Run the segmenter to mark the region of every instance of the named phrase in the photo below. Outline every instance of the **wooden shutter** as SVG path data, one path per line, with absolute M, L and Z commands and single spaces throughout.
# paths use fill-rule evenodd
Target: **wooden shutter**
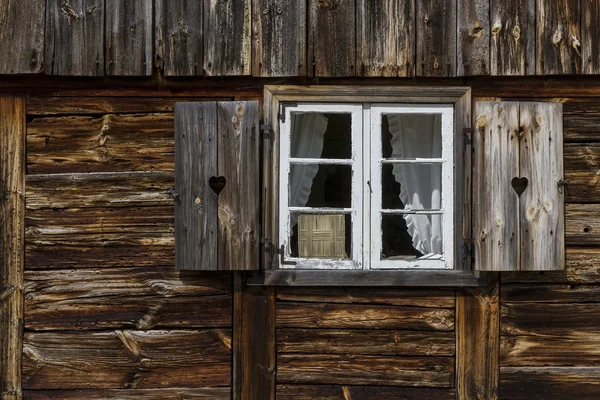
M 477 130 L 474 136 L 475 159 L 473 175 L 474 191 L 474 215 L 475 269 L 482 271 L 526 271 L 559 270 L 564 268 L 564 195 L 560 184 L 563 177 L 563 150 L 562 105 L 558 103 L 477 102 L 475 108 Z
M 259 216 L 259 113 L 258 102 L 204 102 L 200 103 L 177 103 L 175 107 L 175 154 L 176 164 L 175 205 L 176 267 L 183 270 L 257 270 L 259 265 L 258 258 L 260 241 Z

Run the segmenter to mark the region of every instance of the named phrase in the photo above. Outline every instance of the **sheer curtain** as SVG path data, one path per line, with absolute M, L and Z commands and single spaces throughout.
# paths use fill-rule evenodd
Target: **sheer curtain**
M 291 128 L 291 158 L 320 158 L 323 150 L 324 135 L 327 128 L 328 120 L 322 113 L 305 113 L 294 115 Z M 315 164 L 310 165 L 302 164 L 292 164 L 290 171 L 290 206 L 303 207 L 307 204 L 310 194 L 313 181 L 318 171 L 319 166 Z M 295 226 L 297 222 L 297 215 L 291 215 L 291 227 Z
M 392 158 L 441 157 L 441 118 L 415 114 L 390 115 L 388 115 L 389 130 L 391 134 Z M 406 209 L 418 210 L 423 209 L 441 209 L 441 168 L 432 168 L 428 165 L 420 164 L 393 164 L 393 174 L 395 179 L 401 186 L 400 198 Z M 407 224 L 408 232 L 412 238 L 412 246 L 424 255 L 431 254 L 442 254 L 442 215 L 420 215 L 408 214 L 403 216 Z

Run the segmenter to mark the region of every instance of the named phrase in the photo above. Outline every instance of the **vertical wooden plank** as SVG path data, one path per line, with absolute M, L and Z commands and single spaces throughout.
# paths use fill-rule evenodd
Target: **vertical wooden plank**
M 356 18 L 356 5 L 354 0 L 309 0 L 309 22 L 310 26 L 309 37 L 309 63 L 312 59 L 313 69 L 309 73 L 316 77 L 343 77 L 356 75 L 355 61 L 356 49 L 356 34 L 355 30 Z
M 8 98 L 0 98 L 0 339 L 0 398 L 10 400 L 22 399 L 21 381 L 23 318 L 23 278 L 24 260 L 25 164 L 26 108 L 24 99 Z
M 357 9 L 357 64 L 359 68 L 358 75 L 363 76 L 408 77 L 414 75 L 415 33 L 415 9 L 414 0 L 358 0 Z
M 490 4 L 490 0 L 458 0 L 458 37 L 457 44 L 458 48 L 457 57 L 457 76 L 464 76 L 488 75 L 490 71 L 489 65 L 490 53 L 490 22 L 489 18 Z
M 475 399 L 498 400 L 499 371 L 500 329 L 499 285 L 497 277 L 492 279 L 491 284 L 487 287 L 459 291 L 457 295 L 456 312 L 456 325 L 457 399 Z
M 225 179 L 225 185 L 218 197 L 218 264 L 220 270 L 259 270 L 258 257 L 260 242 L 259 207 L 259 146 L 260 142 L 259 121 L 259 104 L 256 100 L 248 102 L 218 102 L 218 174 Z
M 535 13 L 535 0 L 491 0 L 490 9 L 491 39 L 490 62 L 490 69 L 491 75 L 502 76 L 512 76 L 531 75 L 535 74 L 535 28 L 536 24 Z
M 152 74 L 153 42 L 152 38 L 153 20 L 153 5 L 152 0 L 106 0 L 106 31 L 107 76 L 148 76 Z
M 453 217 L 455 229 L 454 245 L 455 249 L 454 268 L 472 271 L 472 261 L 470 253 L 464 250 L 465 238 L 472 238 L 471 216 L 472 200 L 472 144 L 466 147 L 464 129 L 472 126 L 472 103 L 471 92 L 469 89 L 454 105 L 454 131 L 457 132 L 454 139 L 454 160 L 462 160 L 462 163 L 455 161 L 454 176 L 455 209 Z M 470 133 L 469 137 L 474 136 Z
M 208 184 L 211 177 L 217 177 L 217 105 L 214 101 L 204 103 L 175 103 L 175 187 L 179 194 L 175 202 L 176 268 L 183 270 L 218 270 L 217 245 L 217 223 L 218 197 Z
M 171 0 L 155 0 L 156 52 L 156 63 L 158 68 L 162 69 L 165 76 L 192 76 L 203 75 L 202 65 L 203 61 L 203 1 Z
M 522 134 L 520 150 L 520 162 L 521 176 L 528 179 L 528 186 L 520 197 L 520 213 L 519 217 L 521 249 L 520 260 L 521 270 L 533 271 L 548 270 L 563 270 L 565 265 L 564 216 L 564 194 L 557 184 L 563 177 L 563 142 L 562 119 L 562 103 L 520 103 L 520 123 Z
M 473 174 L 473 184 L 474 204 L 473 208 L 475 257 L 475 269 L 482 271 L 511 271 L 519 269 L 519 226 L 518 221 L 519 199 L 511 184 L 512 179 L 519 176 L 519 141 L 518 137 L 519 123 L 519 104 L 515 102 L 476 102 L 475 107 L 476 131 L 474 135 L 475 156 Z
M 278 99 L 265 87 L 264 91 L 263 116 L 265 124 L 270 124 L 273 128 L 272 136 L 270 141 L 265 135 L 262 141 L 262 184 L 261 188 L 262 206 L 262 236 L 265 242 L 262 247 L 261 259 L 264 270 L 274 269 L 276 260 L 274 249 L 277 244 L 279 220 L 278 211 L 279 175 L 279 134 L 278 114 L 280 107 Z
M 56 75 L 81 76 L 104 76 L 104 21 L 105 15 L 104 0 L 47 0 L 46 32 L 46 73 Z
M 306 76 L 307 72 L 307 61 L 306 36 L 307 22 L 306 1 L 264 0 L 254 0 L 252 6 L 253 52 L 252 61 L 253 65 L 252 72 L 254 76 L 267 77 Z
M 245 75 L 249 75 L 251 67 L 251 0 L 204 0 L 204 60 L 203 67 L 206 74 L 210 76 Z
M 452 0 L 416 0 L 417 17 L 416 22 L 417 39 L 416 48 L 416 66 L 417 76 L 451 77 L 456 75 L 456 38 L 457 34 L 456 23 L 456 2 Z
M 45 0 L 22 0 L 18 1 L 0 1 L 0 74 L 25 74 L 42 72 L 44 59 Z
M 536 50 L 536 74 L 541 75 L 576 74 L 581 72 L 580 17 L 580 5 L 579 0 L 536 0 L 537 29 Z
M 596 0 L 581 0 L 582 4 L 582 29 L 581 35 L 582 53 L 582 73 L 587 74 L 600 74 L 600 3 Z

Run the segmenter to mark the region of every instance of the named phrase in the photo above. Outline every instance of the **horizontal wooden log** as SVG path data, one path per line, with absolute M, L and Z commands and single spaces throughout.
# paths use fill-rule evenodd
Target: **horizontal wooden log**
M 499 399 L 524 400 L 540 399 L 547 400 L 562 400 L 566 399 L 593 400 L 600 398 L 600 368 L 596 367 L 579 368 L 575 367 L 566 368 L 556 367 L 548 367 L 544 368 L 538 367 L 511 367 L 509 368 L 501 368 L 500 373 L 501 379 L 499 393 Z
M 277 351 L 283 353 L 343 354 L 392 355 L 419 356 L 453 356 L 455 352 L 455 337 L 453 332 L 369 330 L 336 330 L 330 329 L 326 330 L 312 329 L 278 329 L 277 334 Z
M 232 284 L 230 274 L 205 274 L 200 276 L 171 270 L 139 268 L 117 269 L 85 269 L 27 272 L 25 278 L 25 328 L 31 330 L 149 329 L 172 327 L 231 327 L 232 301 Z
M 564 134 L 565 142 L 596 142 L 600 141 L 600 114 L 590 112 L 588 113 L 584 113 L 569 115 L 564 113 Z
M 581 246 L 590 245 L 600 245 L 600 218 L 595 217 L 600 215 L 600 204 L 566 204 L 565 227 L 566 245 L 577 245 Z
M 178 387 L 196 387 L 229 386 L 231 382 L 231 330 L 197 330 L 195 331 L 114 331 L 90 333 L 86 332 L 74 333 L 26 333 L 24 337 L 23 389 L 76 389 L 80 388 L 101 389 L 136 389 Z
M 277 291 L 277 299 L 281 301 L 310 302 L 308 303 L 361 303 L 414 306 L 438 308 L 455 308 L 455 291 L 427 290 L 409 290 L 387 289 L 378 288 L 372 289 L 348 288 L 279 288 Z
M 175 204 L 173 198 L 167 189 L 174 184 L 174 172 L 118 172 L 116 173 L 91 173 L 36 175 L 28 175 L 26 183 L 26 205 L 28 210 L 44 208 L 108 207 L 139 206 L 162 206 Z
M 317 303 L 279 302 L 276 307 L 276 326 L 282 328 L 315 328 L 354 329 L 364 328 L 369 329 L 386 329 L 431 330 L 450 331 L 454 329 L 454 310 L 448 309 L 437 309 L 418 307 L 378 305 Z
M 517 303 L 502 303 L 501 308 L 501 335 L 510 336 L 522 334 L 557 334 L 579 331 L 600 331 L 600 303 L 538 303 L 521 302 Z
M 344 400 L 348 399 L 369 400 L 454 400 L 456 396 L 455 390 L 450 388 L 418 388 L 396 387 L 358 386 L 324 385 L 278 385 L 276 388 L 276 396 L 278 400 Z
M 109 114 L 99 117 L 83 116 L 47 117 L 34 119 L 27 124 L 27 166 L 29 174 L 136 171 L 149 171 L 153 170 L 174 171 L 174 119 L 172 114 L 161 113 L 159 114 L 129 114 L 117 115 Z
M 532 302 L 537 303 L 595 303 L 600 302 L 600 285 L 546 284 L 506 284 L 502 286 L 502 303 Z
M 454 387 L 454 357 L 425 357 L 421 358 L 388 356 L 348 355 L 294 354 L 279 354 L 277 358 L 277 383 L 364 385 L 407 386 L 440 387 Z
M 600 143 L 589 143 L 585 144 L 565 144 L 564 149 L 564 158 L 565 178 L 570 180 L 566 192 L 566 202 L 589 203 L 596 203 L 600 197 L 600 179 L 598 179 L 598 172 L 600 169 Z
M 177 388 L 155 389 L 84 389 L 62 390 L 28 390 L 24 391 L 24 398 L 31 400 L 78 400 L 82 399 L 91 400 L 106 400 L 110 399 L 129 400 L 139 400 L 137 399 L 152 400 L 183 399 L 216 400 L 229 400 L 231 397 L 231 388 L 227 387 L 220 388 Z

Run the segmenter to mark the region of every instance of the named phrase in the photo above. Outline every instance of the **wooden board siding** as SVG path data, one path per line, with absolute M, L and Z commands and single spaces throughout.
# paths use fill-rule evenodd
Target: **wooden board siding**
M 416 0 L 416 31 L 417 35 L 416 44 L 416 76 L 447 77 L 456 75 L 456 62 L 457 36 L 456 23 L 456 2 L 452 0 Z
M 457 37 L 457 76 L 489 75 L 490 71 L 490 0 L 458 0 L 457 3 L 458 32 Z
M 91 389 L 51 390 L 24 390 L 24 397 L 31 400 L 81 400 L 79 399 L 94 400 L 118 399 L 125 400 L 136 400 L 140 399 L 149 400 L 181 399 L 202 400 L 231 400 L 231 389 L 227 387 L 221 388 L 182 388 L 150 389 Z

